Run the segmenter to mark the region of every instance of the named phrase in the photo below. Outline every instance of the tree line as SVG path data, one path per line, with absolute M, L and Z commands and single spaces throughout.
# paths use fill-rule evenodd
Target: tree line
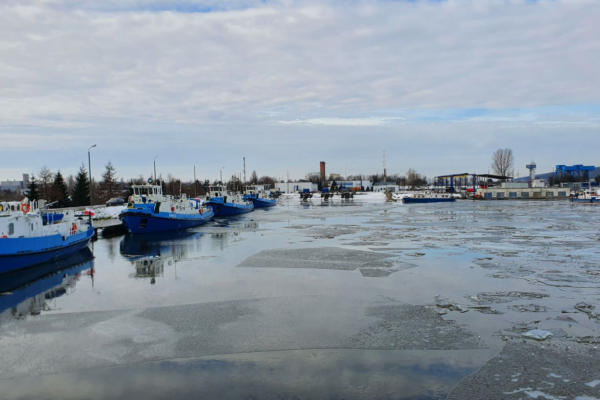
M 82 163 L 75 176 L 71 175 L 65 178 L 59 169 L 55 173 L 45 165 L 38 171 L 37 178 L 34 173 L 30 179 L 28 190 L 26 194 L 30 201 L 39 200 L 43 199 L 48 202 L 57 202 L 62 206 L 83 206 L 90 205 L 90 191 L 91 189 L 95 202 L 105 202 L 112 197 L 121 196 L 124 190 L 124 184 L 123 180 L 118 181 L 116 170 L 110 161 L 105 165 L 105 169 L 101 176 L 102 179 L 97 183 L 94 179 L 90 182 L 87 168 Z

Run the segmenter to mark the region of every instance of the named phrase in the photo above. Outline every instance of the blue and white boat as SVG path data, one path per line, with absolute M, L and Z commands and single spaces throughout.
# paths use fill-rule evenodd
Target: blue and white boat
M 227 216 L 241 214 L 253 211 L 254 205 L 251 201 L 243 199 L 243 197 L 237 194 L 228 193 L 224 186 L 211 186 L 209 189 L 209 194 L 204 204 L 212 207 L 215 216 Z
M 190 199 L 184 194 L 178 197 L 162 194 L 162 186 L 149 184 L 147 185 L 133 185 L 133 195 L 129 197 L 128 207 L 119 214 L 119 218 L 132 234 L 163 232 L 188 229 L 205 223 L 215 216 L 211 208 L 203 206 L 200 199 Z
M 585 190 L 581 192 L 571 195 L 570 200 L 575 203 L 587 203 L 600 204 L 600 191 Z
M 269 185 L 252 185 L 246 187 L 245 192 L 244 199 L 252 202 L 255 208 L 262 208 L 275 206 L 277 203 L 277 199 L 274 198 L 269 190 Z
M 91 221 L 77 218 L 72 210 L 60 211 L 60 217 L 54 218 L 52 213 L 37 207 L 37 202 L 30 202 L 26 199 L 22 202 L 0 203 L 0 274 L 25 268 L 46 262 L 59 259 L 80 251 L 87 246 L 94 235 L 94 231 Z
M 415 194 L 410 197 L 402 197 L 402 203 L 409 203 L 407 204 L 416 203 L 440 203 L 455 202 L 455 197 L 450 194 L 444 194 L 428 193 L 426 194 Z

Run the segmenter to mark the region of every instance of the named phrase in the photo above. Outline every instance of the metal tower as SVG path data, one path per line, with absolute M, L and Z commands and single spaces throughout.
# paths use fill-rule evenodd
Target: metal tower
M 529 174 L 530 177 L 529 182 L 529 187 L 533 187 L 533 181 L 535 180 L 536 164 L 533 160 L 530 164 L 526 165 L 526 168 L 529 169 L 530 173 Z

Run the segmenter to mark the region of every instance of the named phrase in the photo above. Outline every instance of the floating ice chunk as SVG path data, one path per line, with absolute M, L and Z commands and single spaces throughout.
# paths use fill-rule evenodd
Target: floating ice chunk
M 526 394 L 530 397 L 535 399 L 542 398 L 540 399 L 554 400 L 558 400 L 560 399 L 551 395 L 546 394 L 540 391 L 525 391 L 525 395 Z
M 548 377 L 559 378 L 563 378 L 561 377 L 563 376 L 552 373 L 549 373 L 551 374 L 548 374 Z
M 576 400 L 600 400 L 600 399 L 594 397 L 586 396 L 579 396 L 574 399 Z
M 552 332 L 536 329 L 534 329 L 529 331 L 522 334 L 523 337 L 529 338 L 542 341 L 552 336 Z
M 587 383 L 586 384 L 586 385 L 591 387 L 594 388 L 598 385 L 600 384 L 600 380 L 594 380 L 594 381 Z
M 533 390 L 532 389 L 531 387 L 529 387 L 525 388 L 517 389 L 511 392 L 504 392 L 504 394 L 511 395 L 509 394 L 514 394 L 529 391 Z

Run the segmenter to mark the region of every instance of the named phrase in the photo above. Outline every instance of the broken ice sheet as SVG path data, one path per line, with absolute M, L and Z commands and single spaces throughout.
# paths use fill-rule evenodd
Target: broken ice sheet
M 530 338 L 536 340 L 542 341 L 547 339 L 551 337 L 552 333 L 551 332 L 537 329 L 534 329 L 529 331 L 522 334 L 523 337 Z

